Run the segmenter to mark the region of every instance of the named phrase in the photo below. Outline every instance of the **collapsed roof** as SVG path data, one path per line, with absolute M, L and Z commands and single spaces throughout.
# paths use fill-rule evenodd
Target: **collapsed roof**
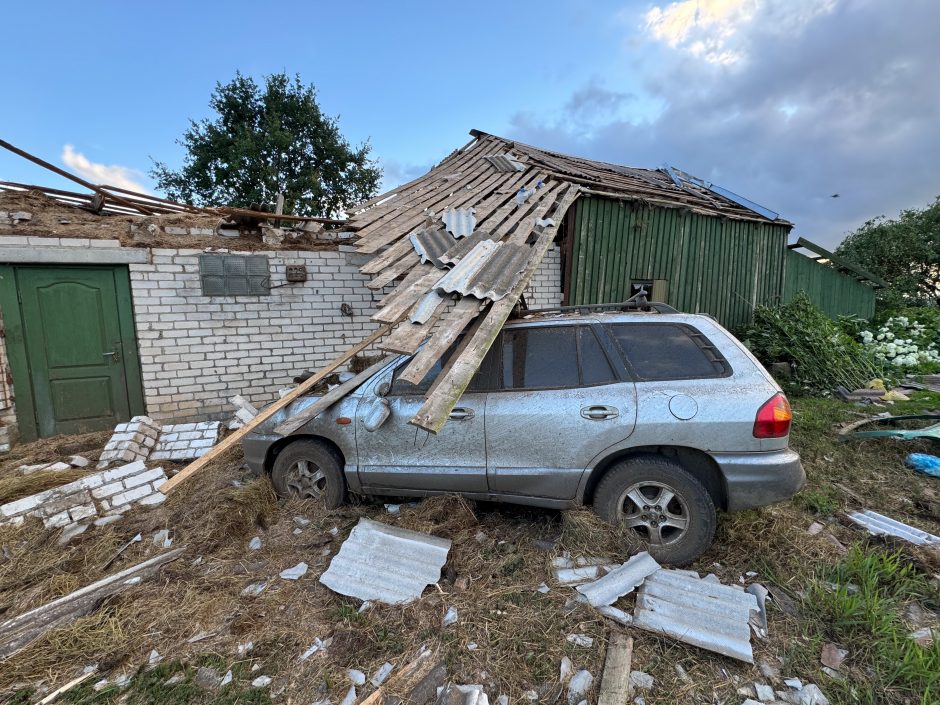
M 760 222 L 781 222 L 773 212 L 672 168 L 657 170 L 631 168 L 554 153 L 478 131 L 471 131 L 474 140 L 451 154 L 424 176 L 351 208 L 348 226 L 357 232 L 359 252 L 373 256 L 360 270 L 373 277 L 368 287 L 379 290 L 400 279 L 396 288 L 383 299 L 373 319 L 381 323 L 399 325 L 378 347 L 391 352 L 416 355 L 401 372 L 401 379 L 417 384 L 463 333 L 463 339 L 428 391 L 426 401 L 409 423 L 435 433 L 441 429 L 553 242 L 564 214 L 580 195 L 596 195 L 714 216 Z

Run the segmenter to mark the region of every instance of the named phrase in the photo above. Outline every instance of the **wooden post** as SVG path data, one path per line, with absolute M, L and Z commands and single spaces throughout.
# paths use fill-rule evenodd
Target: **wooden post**
M 188 465 L 161 486 L 161 490 L 165 495 L 182 482 L 200 470 L 213 460 L 233 446 L 245 436 L 270 418 L 281 409 L 305 394 L 314 386 L 344 363 L 389 332 L 393 326 L 386 325 L 335 358 L 317 373 L 279 400 L 263 410 L 252 420 L 231 434 L 205 454 Z
M 598 705 L 625 705 L 629 702 L 632 691 L 630 679 L 632 663 L 633 639 L 622 632 L 613 632 L 608 643 L 605 662 L 598 699 Z

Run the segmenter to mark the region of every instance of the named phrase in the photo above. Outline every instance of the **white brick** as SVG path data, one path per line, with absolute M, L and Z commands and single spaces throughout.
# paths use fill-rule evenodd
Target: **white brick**
M 167 497 L 163 493 L 159 491 L 146 496 L 139 500 L 138 504 L 145 506 L 155 506 L 163 503 Z
M 60 528 L 72 522 L 68 511 L 62 511 L 62 512 L 46 518 L 43 521 L 45 528 Z
M 110 470 L 103 473 L 104 479 L 108 482 L 146 471 L 145 463 L 140 459 L 126 465 Z
M 151 493 L 152 489 L 149 485 L 143 485 L 113 496 L 110 500 L 112 507 L 116 507 L 133 502 Z
M 79 521 L 97 515 L 97 511 L 94 504 L 86 504 L 70 509 L 68 513 L 73 521 Z
M 103 486 L 96 489 L 92 490 L 92 496 L 96 499 L 103 499 L 123 491 L 125 488 L 121 481 L 119 480 Z
M 152 481 L 165 476 L 165 474 L 162 468 L 157 468 L 152 470 L 129 477 L 123 480 L 124 486 L 129 489 Z

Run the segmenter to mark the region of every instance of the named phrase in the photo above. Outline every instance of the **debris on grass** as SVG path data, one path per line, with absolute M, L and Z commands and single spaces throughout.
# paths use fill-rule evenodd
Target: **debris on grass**
M 456 623 L 458 620 L 458 613 L 455 607 L 449 607 L 445 613 L 442 620 L 442 626 L 446 627 Z
M 822 646 L 820 661 L 823 665 L 835 670 L 838 670 L 848 655 L 848 651 L 840 648 L 834 643 L 828 642 Z
M 568 684 L 568 690 L 567 697 L 568 705 L 577 705 L 587 698 L 593 684 L 593 675 L 587 670 L 582 669 L 573 674 Z M 538 694 L 532 699 L 538 699 Z
M 362 518 L 352 531 L 319 581 L 335 592 L 351 597 L 400 605 L 417 599 L 428 584 L 436 583 L 440 578 L 451 544 L 450 540 L 388 525 Z
M 386 662 L 370 677 L 370 683 L 377 688 L 386 680 L 395 667 L 390 662 Z
M 593 638 L 584 634 L 569 634 L 566 638 L 568 642 L 574 645 L 582 647 L 591 647 L 593 644 Z
M 632 671 L 630 674 L 630 682 L 634 688 L 645 690 L 650 690 L 653 688 L 655 681 L 653 677 L 647 673 L 640 671 Z
M 364 685 L 366 680 L 365 673 L 360 670 L 356 669 L 347 669 L 346 673 L 348 678 L 354 685 L 359 686 Z
M 911 453 L 905 459 L 905 465 L 919 473 L 934 477 L 940 477 L 940 457 L 934 455 L 922 453 Z
M 940 537 L 921 530 L 868 509 L 857 512 L 850 512 L 848 516 L 850 520 L 866 529 L 873 535 L 887 535 L 900 538 L 916 545 L 940 546 Z
M 255 688 L 261 688 L 266 687 L 271 684 L 272 678 L 266 675 L 261 675 L 252 680 L 251 685 Z M 355 689 L 352 687 L 353 694 L 355 693 Z
M 262 549 L 262 542 L 260 537 L 256 536 L 251 539 L 251 540 L 248 544 L 248 550 L 252 551 L 256 551 Z
M 279 573 L 279 577 L 286 580 L 298 580 L 306 574 L 308 570 L 308 564 L 302 561 L 292 567 L 284 570 Z

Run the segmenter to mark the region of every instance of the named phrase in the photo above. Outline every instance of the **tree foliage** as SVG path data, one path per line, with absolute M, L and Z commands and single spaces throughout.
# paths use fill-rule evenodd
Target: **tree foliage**
M 340 133 L 337 119 L 324 115 L 317 101 L 314 85 L 302 85 L 299 75 L 292 79 L 283 73 L 267 76 L 262 87 L 250 78 L 238 73 L 229 84 L 218 83 L 209 101 L 215 118 L 192 122 L 178 143 L 187 150 L 182 168 L 175 171 L 162 162 L 155 162 L 151 174 L 168 197 L 197 205 L 249 207 L 253 204 L 274 204 L 278 193 L 284 193 L 284 213 L 334 218 L 346 207 L 376 194 L 381 171 L 371 157 L 368 143 L 353 148 Z
M 878 291 L 879 302 L 889 307 L 928 303 L 935 305 L 940 304 L 940 198 L 924 209 L 903 210 L 897 219 L 888 219 L 883 216 L 869 221 L 845 239 L 835 252 L 844 256 L 891 283 L 890 289 Z

